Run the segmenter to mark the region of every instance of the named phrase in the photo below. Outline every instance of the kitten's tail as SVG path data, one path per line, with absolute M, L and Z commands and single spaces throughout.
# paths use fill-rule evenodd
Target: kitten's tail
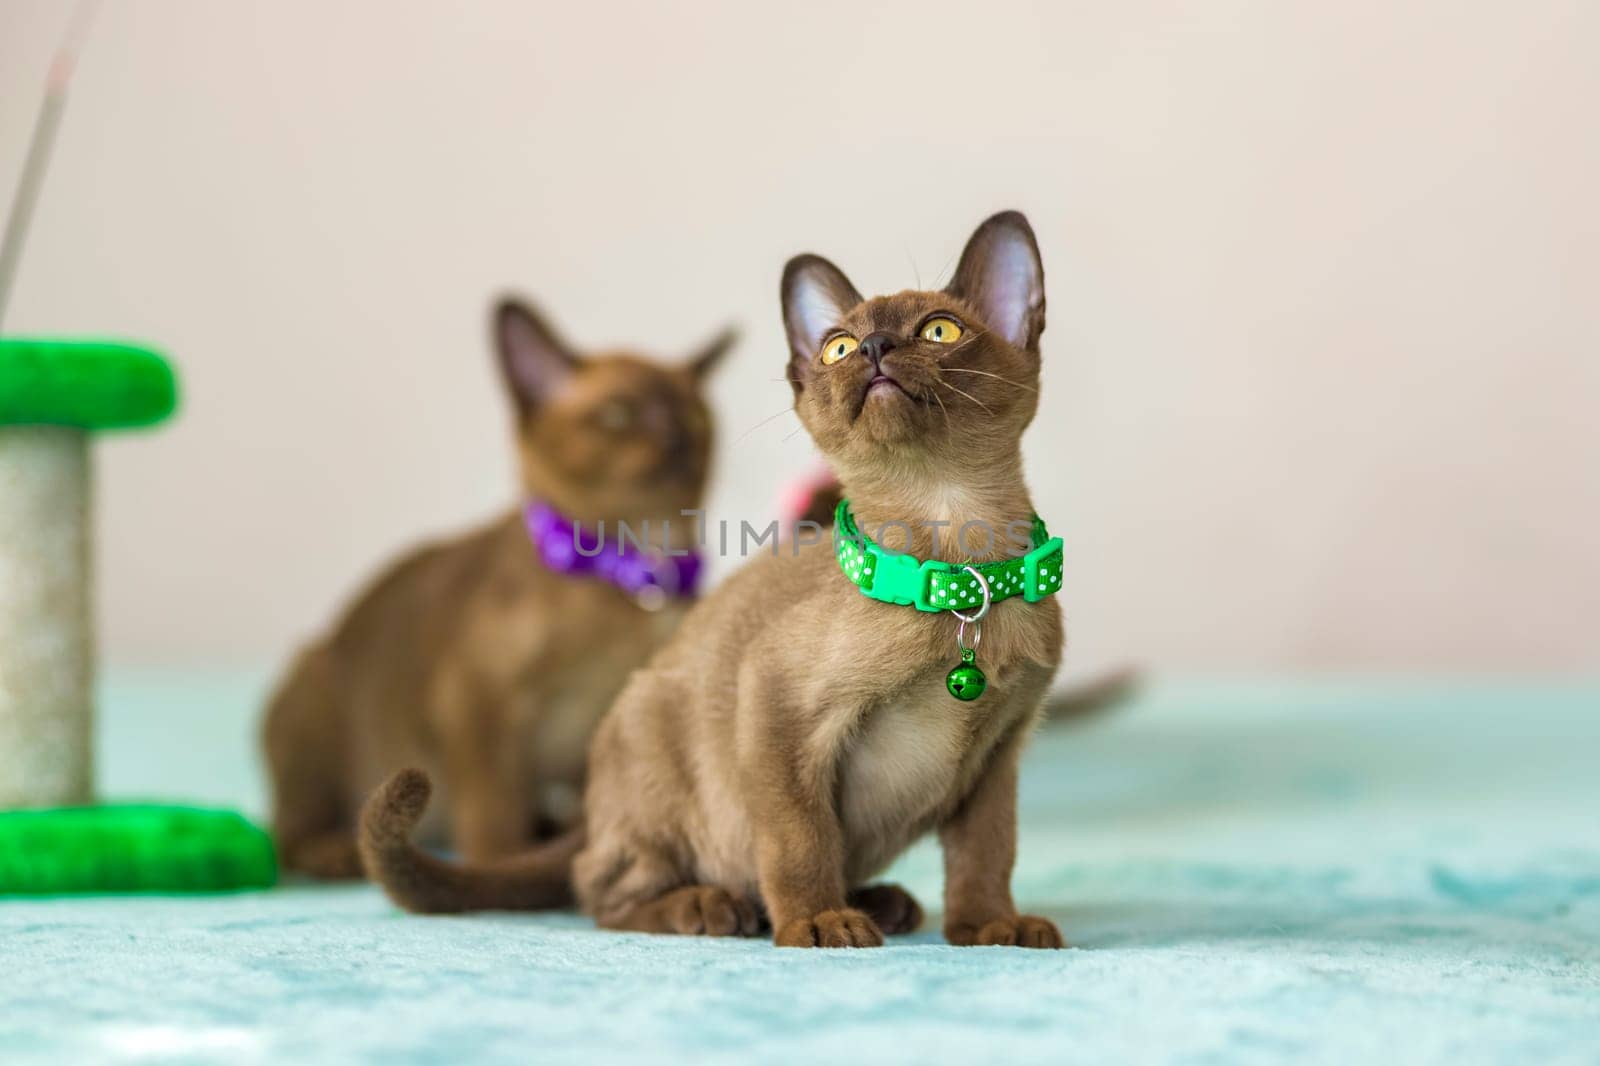
M 564 907 L 572 904 L 571 862 L 584 843 L 581 826 L 518 855 L 474 868 L 449 862 L 426 853 L 411 842 L 410 835 L 420 819 L 432 792 L 427 774 L 413 768 L 395 772 L 367 801 L 361 813 L 358 840 L 363 866 L 371 880 L 380 885 L 396 904 L 416 913 L 454 913 L 472 910 L 538 910 Z
M 1127 666 L 1064 691 L 1047 696 L 1044 706 L 1044 717 L 1046 722 L 1054 724 L 1092 716 L 1125 703 L 1137 693 L 1143 681 L 1141 673 L 1136 667 Z

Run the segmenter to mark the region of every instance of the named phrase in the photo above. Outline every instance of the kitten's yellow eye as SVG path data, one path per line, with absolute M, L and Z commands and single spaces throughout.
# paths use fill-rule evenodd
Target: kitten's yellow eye
M 847 335 L 836 335 L 826 342 L 821 353 L 821 360 L 826 365 L 834 364 L 845 358 L 857 349 L 859 343 L 854 337 Z
M 955 343 L 962 335 L 964 331 L 955 321 L 947 317 L 936 317 L 925 323 L 920 333 L 923 339 L 943 344 Z

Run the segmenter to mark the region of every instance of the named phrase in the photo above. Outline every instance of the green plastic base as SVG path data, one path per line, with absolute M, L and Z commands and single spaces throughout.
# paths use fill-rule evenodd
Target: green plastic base
M 276 859 L 269 835 L 241 815 L 228 811 L 157 805 L 112 805 L 0 812 L 0 897 L 86 894 L 223 892 L 270 887 L 277 879 Z

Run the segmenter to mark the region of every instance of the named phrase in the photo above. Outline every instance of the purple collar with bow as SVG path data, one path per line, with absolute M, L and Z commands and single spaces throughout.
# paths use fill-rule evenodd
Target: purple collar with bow
M 663 554 L 646 551 L 617 539 L 607 540 L 603 521 L 598 534 L 585 533 L 579 526 L 542 501 L 532 501 L 524 509 L 525 526 L 538 556 L 546 568 L 560 574 L 595 577 L 610 582 L 634 598 L 642 606 L 655 611 L 672 597 L 691 598 L 696 595 L 703 562 L 699 552 L 690 550 L 680 554 Z

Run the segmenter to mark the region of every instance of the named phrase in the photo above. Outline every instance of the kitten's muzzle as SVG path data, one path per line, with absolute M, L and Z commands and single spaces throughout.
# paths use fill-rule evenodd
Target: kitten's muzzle
M 887 332 L 879 331 L 868 335 L 859 345 L 859 351 L 869 359 L 873 368 L 873 375 L 869 378 L 862 398 L 879 386 L 889 387 L 910 395 L 903 385 L 890 368 L 886 368 L 883 364 L 889 353 L 899 346 L 899 339 Z
M 875 370 L 882 373 L 880 364 L 883 358 L 900 344 L 899 339 L 892 334 L 884 331 L 877 331 L 869 335 L 859 343 L 859 352 L 873 363 Z

